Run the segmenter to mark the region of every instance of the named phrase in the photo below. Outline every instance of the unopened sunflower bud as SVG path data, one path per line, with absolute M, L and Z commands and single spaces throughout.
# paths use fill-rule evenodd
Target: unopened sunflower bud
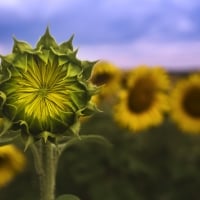
M 13 124 L 11 128 L 15 130 L 21 129 L 22 135 L 29 141 L 42 138 L 46 140 L 55 138 L 58 136 L 73 134 L 78 134 L 79 131 L 75 127 L 79 127 L 78 125 L 80 116 L 88 115 L 94 112 L 95 107 L 91 108 L 90 99 L 97 89 L 88 80 L 95 62 L 81 61 L 76 58 L 77 51 L 73 49 L 72 41 L 73 37 L 71 37 L 68 41 L 58 45 L 54 39 L 50 34 L 48 27 L 45 34 L 41 37 L 36 46 L 36 48 L 32 48 L 28 43 L 14 39 L 14 45 L 12 53 L 6 56 L 1 56 L 0 97 L 1 115 L 10 120 Z

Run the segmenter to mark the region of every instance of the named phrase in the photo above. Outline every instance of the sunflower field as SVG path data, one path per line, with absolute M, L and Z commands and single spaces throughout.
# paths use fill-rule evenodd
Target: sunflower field
M 95 85 L 100 88 L 99 92 L 91 98 L 97 106 L 96 113 L 91 116 L 81 117 L 81 124 L 80 135 L 92 135 L 102 136 L 106 139 L 105 143 L 98 140 L 81 140 L 71 146 L 63 153 L 59 162 L 56 180 L 56 196 L 65 193 L 77 195 L 82 200 L 199 200 L 200 189 L 200 71 L 176 72 L 166 71 L 164 67 L 142 65 L 127 69 L 122 69 L 107 61 L 100 61 L 95 64 L 90 80 Z M 32 159 L 32 154 L 30 148 L 23 152 L 23 146 L 20 140 L 16 138 L 14 146 L 0 146 L 0 200 L 39 200 L 39 189 Z M 10 151 L 5 151 L 6 147 Z

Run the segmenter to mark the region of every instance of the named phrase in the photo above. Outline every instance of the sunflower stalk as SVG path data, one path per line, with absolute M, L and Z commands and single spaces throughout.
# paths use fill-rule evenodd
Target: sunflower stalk
M 31 145 L 32 152 L 33 152 L 35 167 L 39 180 L 40 192 L 40 200 L 55 200 L 55 195 L 56 177 L 57 165 L 58 159 L 60 154 L 59 154 L 55 145 L 49 142 L 44 143 L 44 142 L 45 141 L 41 140 L 37 143 L 35 143 Z

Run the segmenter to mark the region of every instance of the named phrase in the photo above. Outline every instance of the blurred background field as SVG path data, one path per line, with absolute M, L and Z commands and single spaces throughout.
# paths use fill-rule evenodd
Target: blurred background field
M 200 192 L 200 134 L 188 134 L 181 131 L 166 113 L 163 122 L 159 125 L 147 129 L 136 134 L 119 125 L 113 118 L 113 112 L 111 102 L 106 99 L 101 103 L 100 107 L 103 112 L 97 113 L 89 119 L 83 120 L 82 126 L 80 134 L 94 134 L 101 135 L 108 139 L 111 145 L 104 144 L 97 141 L 81 141 L 68 149 L 64 153 L 61 158 L 58 166 L 57 183 L 56 191 L 57 195 L 65 193 L 70 193 L 79 196 L 81 200 L 134 200 L 199 200 Z M 26 169 L 9 184 L 5 187 L 0 189 L 0 199 L 5 200 L 9 200 L 13 199 L 18 200 L 34 200 L 39 198 L 37 178 L 35 172 L 32 159 L 32 155 L 29 149 L 25 153 L 28 160 Z M 176 79 L 187 76 L 187 74 L 172 74 Z M 22 149 L 21 141 L 17 141 L 16 145 Z

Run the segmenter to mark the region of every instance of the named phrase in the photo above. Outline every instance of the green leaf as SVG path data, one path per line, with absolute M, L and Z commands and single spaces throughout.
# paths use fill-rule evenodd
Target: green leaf
M 68 194 L 69 195 L 63 195 L 59 196 L 56 200 L 80 200 L 77 196 Z
M 94 135 L 90 134 L 92 135 L 84 135 L 80 136 L 80 142 L 81 140 L 84 141 L 91 141 L 100 143 L 104 144 L 108 146 L 112 146 L 112 144 L 107 140 L 108 139 L 100 135 Z
M 63 151 L 70 147 L 74 145 L 79 144 L 82 142 L 88 142 L 90 141 L 100 143 L 107 146 L 108 147 L 112 147 L 112 145 L 105 137 L 98 135 L 80 135 L 73 137 L 69 139 L 66 139 L 66 141 L 62 141 L 62 143 L 58 144 L 59 149 L 62 151 Z
M 4 136 L 0 137 L 0 145 L 4 145 L 12 143 L 12 142 L 20 136 L 20 132 L 14 131 L 11 131 L 7 132 L 6 136 Z

